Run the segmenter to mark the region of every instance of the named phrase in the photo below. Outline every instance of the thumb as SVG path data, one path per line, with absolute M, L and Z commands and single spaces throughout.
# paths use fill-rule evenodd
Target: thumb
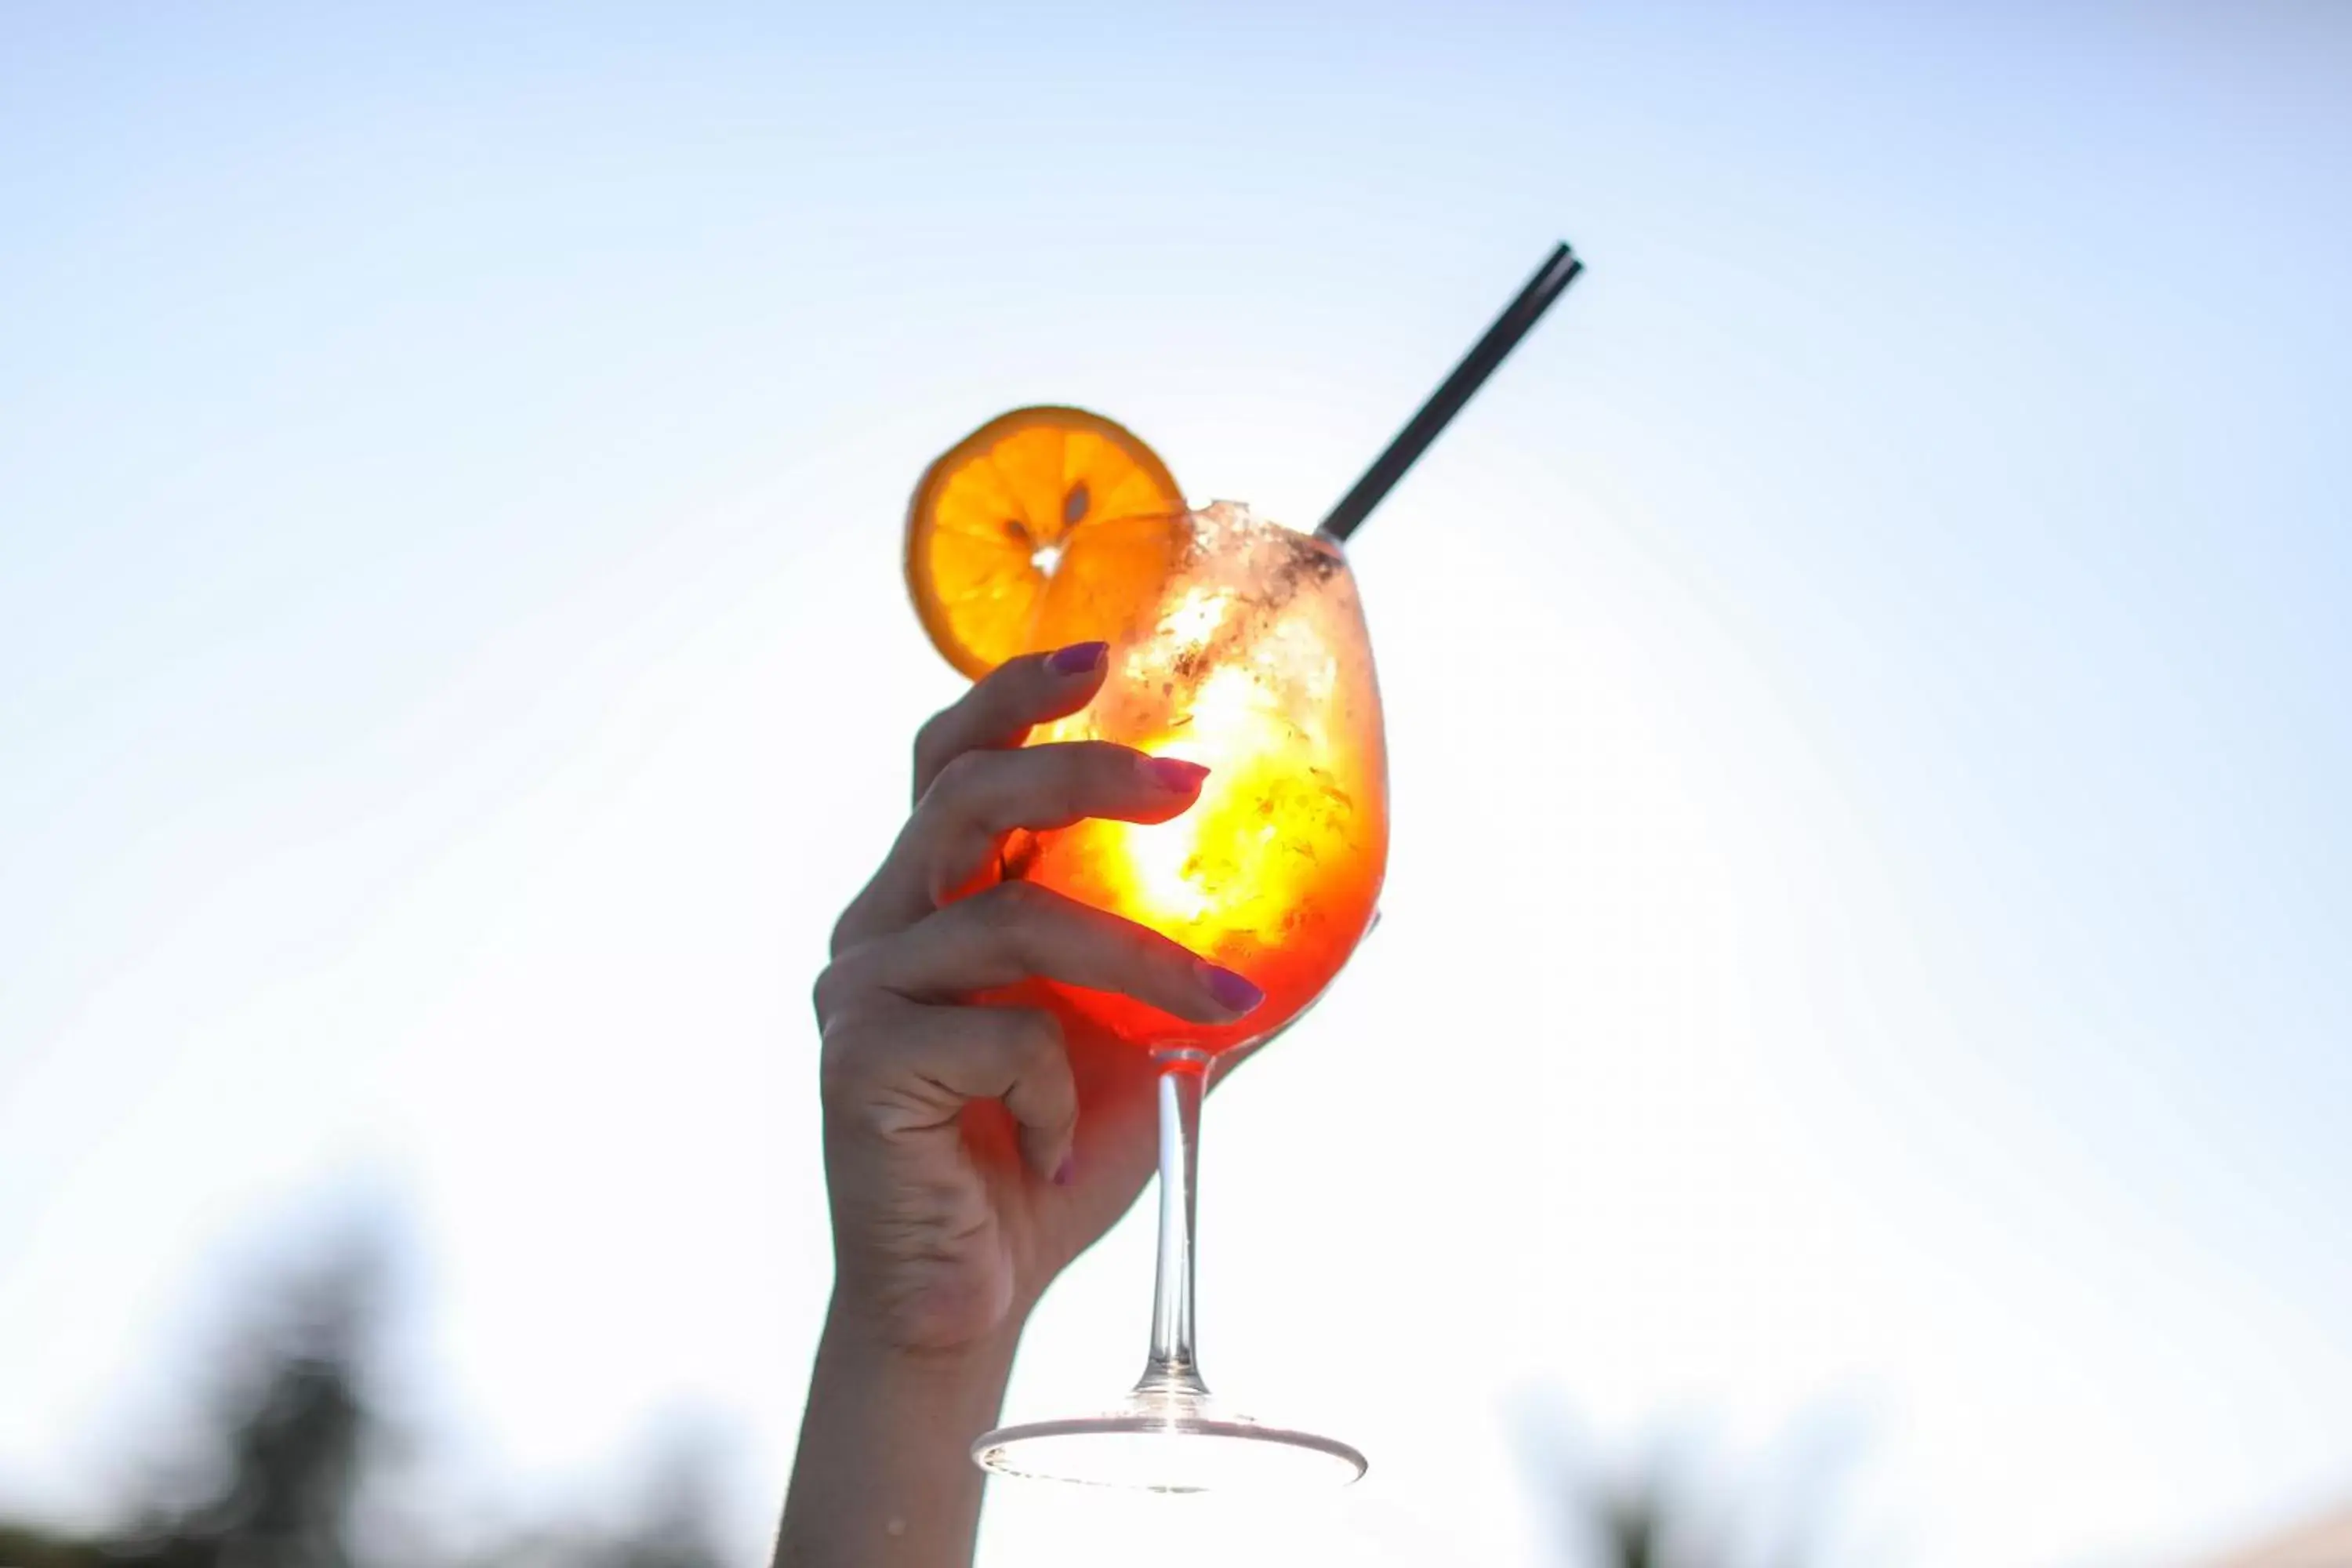
M 961 1099 L 1000 1100 L 1013 1122 L 1023 1162 L 1043 1180 L 1066 1182 L 1077 1117 L 1078 1096 L 1060 1023 L 1049 1011 L 1026 1007 L 971 1006 L 951 1009 L 957 1026 L 952 1039 L 942 1039 L 906 1065 Z

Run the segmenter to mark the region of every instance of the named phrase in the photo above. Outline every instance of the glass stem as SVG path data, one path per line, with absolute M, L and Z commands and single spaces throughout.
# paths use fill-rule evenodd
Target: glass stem
M 1140 1397 L 1173 1404 L 1198 1403 L 1208 1395 L 1199 1373 L 1194 1340 L 1194 1286 L 1196 1184 L 1200 1120 L 1210 1058 L 1206 1052 L 1181 1047 L 1155 1053 L 1160 1070 L 1158 1081 L 1160 1222 L 1158 1263 L 1149 1362 L 1135 1392 Z

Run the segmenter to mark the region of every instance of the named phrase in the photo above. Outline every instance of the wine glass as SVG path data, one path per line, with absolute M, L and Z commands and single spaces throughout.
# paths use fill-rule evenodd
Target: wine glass
M 1154 1060 L 1160 1120 L 1160 1246 L 1149 1361 L 1123 1404 L 1106 1414 L 998 1428 L 974 1442 L 974 1460 L 992 1472 L 1183 1491 L 1265 1483 L 1354 1481 L 1366 1468 L 1359 1451 L 1332 1438 L 1262 1424 L 1215 1405 L 1199 1372 L 1194 1330 L 1195 1177 L 1200 1112 L 1210 1068 L 1223 1054 L 1265 1041 L 1318 998 L 1373 921 L 1388 850 L 1386 763 L 1380 698 L 1353 577 L 1339 543 L 1254 518 L 1243 506 L 1220 502 L 1181 519 L 1184 539 L 1164 588 L 1111 643 L 1106 683 L 1086 710 L 1037 731 L 1033 742 L 1110 741 L 1210 769 L 1191 811 L 1155 826 L 1093 818 L 1008 845 L 1007 871 L 1147 926 L 1253 981 L 1266 995 L 1262 1005 L 1231 1025 L 1195 1025 L 1123 995 L 1055 985 L 1063 1000 Z

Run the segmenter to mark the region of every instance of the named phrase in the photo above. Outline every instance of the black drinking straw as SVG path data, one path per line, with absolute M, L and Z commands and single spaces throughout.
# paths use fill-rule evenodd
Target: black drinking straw
M 1349 538 L 1583 268 L 1564 242 L 1558 247 L 1475 346 L 1318 527 L 1318 534 L 1342 542 Z

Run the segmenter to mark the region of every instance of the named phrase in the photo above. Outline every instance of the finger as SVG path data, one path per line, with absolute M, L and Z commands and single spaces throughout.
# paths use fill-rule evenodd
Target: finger
M 877 1027 L 836 1031 L 842 1045 L 828 1062 L 828 1089 L 847 1099 L 886 1135 L 952 1126 L 969 1100 L 1002 1101 L 1013 1121 L 1024 1163 L 1048 1181 L 1059 1176 L 1074 1145 L 1080 1100 L 1060 1025 L 1051 1013 L 1041 1009 L 990 1006 L 938 1006 L 902 1003 L 877 1013 Z
M 1151 757 L 1108 742 L 1087 742 L 962 753 L 941 770 L 877 873 L 845 912 L 835 932 L 836 950 L 910 925 L 975 883 L 994 863 L 1004 837 L 1015 829 L 1048 830 L 1094 817 L 1157 824 L 1180 815 L 1195 802 L 1206 768 L 1177 759 Z
M 919 1001 L 943 1002 L 1036 977 L 1126 995 L 1192 1022 L 1223 1024 L 1244 1015 L 1263 1002 L 1263 994 L 1244 976 L 1199 958 L 1159 933 L 1032 884 L 1009 881 L 939 910 L 906 930 L 851 950 L 831 966 L 818 986 L 821 1015 L 829 1000 L 879 988 Z
M 925 795 L 900 845 L 934 905 L 966 888 L 1013 829 L 1051 830 L 1093 817 L 1154 825 L 1179 816 L 1195 801 L 1209 768 L 1179 758 L 1152 756 L 1108 742 L 1079 742 L 996 752 L 968 752 L 947 764 Z
M 1079 1102 L 1074 1077 L 1058 1023 L 1048 1011 L 1027 1008 L 963 1007 L 924 1009 L 950 1020 L 958 1038 L 950 1049 L 927 1063 L 928 1073 L 950 1089 L 972 1099 L 1000 1100 L 1013 1121 L 1024 1160 L 1037 1174 L 1050 1181 L 1067 1181 L 1066 1169 L 1075 1141 Z
M 1033 726 L 1078 711 L 1096 694 L 1107 671 L 1108 644 L 1089 642 L 1008 660 L 974 684 L 958 701 L 931 718 L 918 733 L 914 753 L 913 797 L 919 802 L 947 763 L 972 750 L 1010 748 L 1020 745 Z

